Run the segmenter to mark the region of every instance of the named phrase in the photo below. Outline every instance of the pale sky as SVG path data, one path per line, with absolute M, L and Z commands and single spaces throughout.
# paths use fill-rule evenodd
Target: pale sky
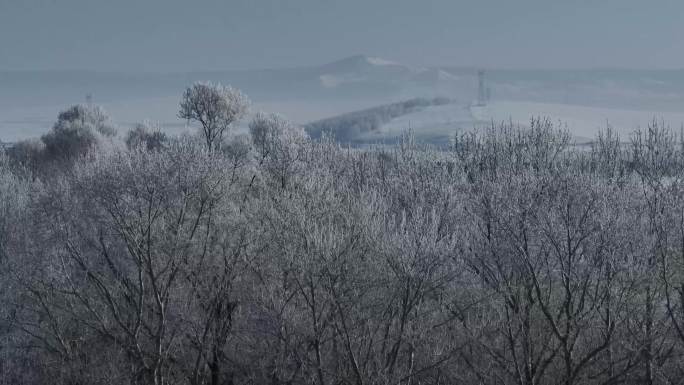
M 503 68 L 684 68 L 684 1 L 678 0 L 221 0 L 0 0 L 0 69 L 86 69 L 104 71 L 180 71 L 286 67 L 319 64 L 356 54 L 377 56 L 416 66 L 452 65 Z

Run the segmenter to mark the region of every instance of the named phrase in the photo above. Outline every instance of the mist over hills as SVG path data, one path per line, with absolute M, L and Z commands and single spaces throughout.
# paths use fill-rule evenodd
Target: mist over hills
M 438 70 L 416 69 L 381 59 L 359 55 L 318 66 L 292 68 L 223 71 L 203 71 L 172 73 L 152 73 L 104 72 L 73 70 L 67 71 L 0 71 L 0 96 L 4 102 L 17 106 L 24 106 L 48 102 L 59 102 L 58 97 L 82 99 L 86 93 L 91 93 L 104 103 L 121 98 L 163 96 L 174 93 L 196 80 L 208 80 L 230 84 L 248 93 L 254 98 L 266 100 L 282 97 L 316 100 L 323 96 L 331 98 L 389 96 L 409 85 L 438 86 L 437 82 L 449 81 L 449 77 L 427 76 L 432 73 L 440 74 Z
M 643 125 L 646 117 L 680 117 L 675 113 L 684 112 L 684 70 L 632 70 L 608 69 L 586 70 L 519 70 L 491 69 L 486 71 L 486 85 L 491 94 L 490 107 L 474 114 L 467 111 L 477 97 L 478 87 L 477 69 L 460 67 L 416 68 L 386 59 L 362 55 L 356 55 L 330 63 L 292 68 L 167 73 L 71 71 L 0 71 L 0 140 L 11 141 L 40 134 L 49 128 L 60 110 L 69 105 L 84 102 L 87 95 L 92 95 L 93 102 L 104 106 L 121 126 L 129 126 L 148 118 L 171 130 L 183 130 L 186 125 L 176 117 L 178 99 L 183 88 L 196 81 L 220 82 L 241 89 L 253 100 L 253 111 L 277 112 L 301 125 L 340 115 L 417 98 L 445 97 L 454 102 L 448 106 L 431 106 L 416 116 L 407 115 L 379 124 L 387 130 L 374 130 L 374 135 L 384 132 L 394 135 L 399 127 L 407 128 L 409 121 L 416 130 L 452 130 L 456 127 L 471 126 L 479 120 L 515 118 L 523 122 L 531 115 L 558 111 L 561 105 L 564 116 L 550 116 L 554 118 L 581 122 L 580 132 L 594 130 L 613 118 L 613 111 L 641 111 L 637 117 L 625 122 L 631 125 Z M 582 109 L 571 109 L 566 106 L 602 109 L 588 117 L 574 115 Z M 530 111 L 517 111 L 514 103 L 522 103 Z M 497 108 L 502 102 L 506 108 Z

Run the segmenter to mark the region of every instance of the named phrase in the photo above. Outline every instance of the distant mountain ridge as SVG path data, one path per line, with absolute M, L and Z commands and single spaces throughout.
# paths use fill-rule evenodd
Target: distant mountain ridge
M 357 55 L 318 67 L 320 73 L 319 77 L 323 86 L 329 88 L 336 88 L 344 85 L 364 83 L 371 84 L 383 82 L 391 84 L 421 86 L 436 86 L 440 83 L 453 81 L 457 81 L 458 77 L 443 70 L 437 69 L 414 68 L 381 58 Z
M 477 71 L 473 68 L 449 67 L 416 68 L 383 58 L 364 55 L 355 55 L 325 64 L 287 68 L 167 73 L 126 73 L 87 71 L 0 71 L 0 112 L 5 108 L 68 104 L 83 101 L 86 94 L 92 94 L 95 103 L 108 103 L 120 100 L 143 99 L 178 95 L 189 83 L 206 80 L 228 84 L 241 89 L 255 100 L 264 101 L 297 100 L 349 100 L 396 101 L 419 97 L 447 96 L 469 102 L 477 93 Z M 486 81 L 496 99 L 547 101 L 585 105 L 598 105 L 614 107 L 639 107 L 649 108 L 665 103 L 672 108 L 677 108 L 684 93 L 684 70 L 486 70 Z M 654 100 L 645 102 L 645 96 Z
M 144 119 L 156 120 L 167 127 L 179 125 L 177 117 L 178 100 L 184 88 L 196 81 L 220 82 L 241 89 L 254 101 L 255 109 L 281 113 L 301 124 L 364 109 L 370 106 L 381 106 L 417 98 L 447 97 L 460 105 L 469 106 L 478 96 L 477 68 L 441 67 L 419 68 L 383 58 L 366 55 L 355 55 L 328 63 L 290 68 L 162 73 L 141 73 L 82 71 L 0 71 L 0 138 L 9 141 L 39 134 L 48 129 L 59 111 L 68 105 L 86 102 L 86 95 L 92 95 L 92 102 L 103 106 L 110 111 L 116 121 L 129 125 Z M 492 101 L 530 102 L 645 111 L 684 111 L 684 70 L 504 70 L 490 69 L 485 72 L 485 86 L 491 91 Z M 452 115 L 448 108 L 437 108 L 437 112 Z M 452 120 L 464 121 L 457 110 Z M 429 106 L 424 113 L 433 113 L 435 108 Z
M 134 97 L 157 97 L 181 92 L 184 87 L 193 82 L 208 80 L 232 85 L 241 89 L 254 98 L 263 99 L 279 99 L 284 96 L 292 98 L 317 100 L 323 98 L 390 97 L 414 86 L 430 87 L 455 78 L 441 70 L 416 69 L 384 59 L 361 55 L 356 55 L 327 64 L 295 68 L 188 72 L 170 73 L 125 73 L 71 70 L 67 71 L 0 71 L 0 102 L 8 106 L 19 106 L 42 105 L 46 103 L 67 103 L 83 100 L 86 94 L 94 94 L 95 101 L 105 102 Z

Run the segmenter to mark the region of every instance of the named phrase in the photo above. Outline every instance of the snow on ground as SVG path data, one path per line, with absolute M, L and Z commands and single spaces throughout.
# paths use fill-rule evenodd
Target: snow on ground
M 158 124 L 167 132 L 171 134 L 179 134 L 193 128 L 187 126 L 186 121 L 182 120 L 177 117 L 180 95 L 151 98 L 137 98 L 95 104 L 101 105 L 112 118 L 113 122 L 120 128 L 121 134 L 138 123 L 148 121 Z M 4 108 L 0 107 L 0 142 L 13 142 L 32 137 L 38 137 L 50 130 L 57 118 L 59 112 L 80 101 L 59 105 L 46 105 L 30 107 Z M 297 124 L 304 124 L 309 122 L 366 108 L 384 103 L 384 100 L 366 100 L 361 99 L 350 101 L 287 101 L 255 102 L 251 107 L 251 113 L 262 111 L 268 113 L 277 113 Z M 245 132 L 250 116 L 242 120 L 237 132 Z
M 376 57 L 367 57 L 367 60 L 370 64 L 378 66 L 397 66 L 401 64 L 392 61 Z
M 625 138 L 636 129 L 645 127 L 655 119 L 662 120 L 674 128 L 679 128 L 684 122 L 684 112 L 642 110 L 589 107 L 566 104 L 513 101 L 495 101 L 484 107 L 468 106 L 466 102 L 429 107 L 395 119 L 381 126 L 378 130 L 364 134 L 359 140 L 363 142 L 380 142 L 398 137 L 410 128 L 419 139 L 435 143 L 444 143 L 458 131 L 469 131 L 491 122 L 512 121 L 517 124 L 526 125 L 532 117 L 543 116 L 564 124 L 576 138 L 593 139 L 598 131 L 609 124 Z M 102 105 L 123 133 L 135 124 L 147 120 L 157 123 L 167 132 L 175 134 L 194 129 L 187 126 L 187 122 L 177 118 L 179 95 L 149 98 L 134 98 L 109 102 Z M 255 102 L 251 111 L 277 112 L 298 125 L 387 103 L 389 101 L 366 98 L 353 100 L 276 100 L 268 102 Z M 11 142 L 42 135 L 50 129 L 60 111 L 79 101 L 67 102 L 63 105 L 49 105 L 9 108 L 0 106 L 0 142 Z M 250 117 L 246 117 L 237 131 L 245 132 Z
M 562 104 L 510 101 L 496 101 L 482 107 L 453 104 L 434 106 L 397 118 L 385 124 L 375 131 L 364 134 L 359 140 L 366 142 L 379 142 L 398 137 L 409 129 L 415 134 L 418 139 L 434 143 L 443 143 L 457 132 L 476 130 L 484 125 L 511 121 L 516 125 L 527 126 L 533 117 L 546 117 L 568 129 L 578 143 L 588 142 L 595 138 L 600 129 L 604 129 L 609 125 L 625 139 L 636 130 L 645 128 L 656 119 L 673 128 L 678 128 L 684 124 L 684 112 L 599 108 Z
M 42 106 L 40 107 L 20 108 L 3 111 L 0 111 L 0 142 L 14 142 L 31 137 L 39 136 L 47 131 L 53 124 L 56 120 L 59 112 L 65 107 L 55 106 Z
M 600 129 L 604 129 L 609 125 L 624 137 L 640 128 L 644 128 L 655 119 L 664 121 L 669 127 L 677 128 L 684 124 L 684 112 L 648 111 L 588 107 L 563 104 L 525 102 L 497 101 L 491 103 L 485 107 L 472 108 L 473 116 L 476 120 L 498 122 L 511 120 L 515 123 L 526 125 L 532 117 L 548 117 L 553 120 L 565 124 L 571 133 L 577 137 L 593 138 Z
M 440 139 L 447 139 L 455 134 L 458 130 L 469 130 L 473 128 L 475 122 L 466 106 L 458 104 L 446 104 L 448 105 L 431 106 L 410 114 L 399 117 L 381 126 L 379 130 L 367 133 L 360 139 L 364 141 L 371 141 L 398 137 L 409 129 L 415 134 L 417 138 L 427 140 L 434 142 Z

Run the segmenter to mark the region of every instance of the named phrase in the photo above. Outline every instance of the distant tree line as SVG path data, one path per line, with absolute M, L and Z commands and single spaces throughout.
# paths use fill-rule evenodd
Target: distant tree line
M 416 98 L 410 100 L 376 107 L 360 111 L 344 114 L 336 117 L 324 119 L 305 125 L 306 130 L 312 138 L 316 139 L 326 134 L 333 134 L 339 141 L 346 142 L 353 142 L 362 134 L 377 130 L 384 124 L 398 117 L 415 112 L 430 106 L 449 104 L 451 101 L 446 98 L 436 98 L 432 99 L 422 98 Z
M 0 156 L 0 384 L 317 384 L 489 384 L 678 384 L 684 377 L 684 144 L 682 136 L 657 122 L 625 141 L 609 130 L 600 133 L 589 150 L 573 147 L 569 134 L 542 118 L 523 128 L 505 124 L 474 133 L 456 135 L 448 150 L 433 150 L 405 136 L 395 148 L 346 149 L 327 137 L 316 140 L 277 115 L 257 114 L 249 125 L 249 135 L 236 135 L 230 129 L 247 108 L 246 98 L 221 85 L 197 84 L 207 94 L 198 102 L 191 87 L 182 99 L 180 117 L 196 119 L 202 127 L 199 135 L 165 136 L 159 129 L 143 124 L 122 137 L 115 135 L 102 110 L 78 106 L 61 113 L 53 129 L 40 140 L 21 142 Z

